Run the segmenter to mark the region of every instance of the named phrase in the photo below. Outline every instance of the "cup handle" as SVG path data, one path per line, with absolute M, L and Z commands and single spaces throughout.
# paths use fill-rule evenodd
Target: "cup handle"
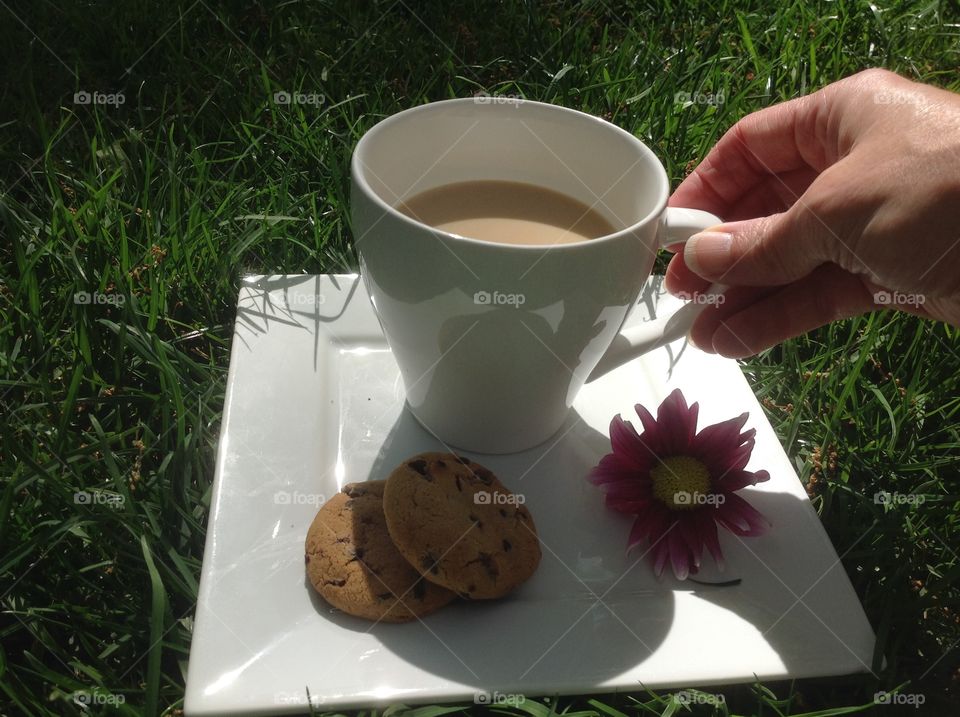
M 699 303 L 688 302 L 673 313 L 624 330 L 619 333 L 587 379 L 590 382 L 638 356 L 682 338 L 689 332 L 696 318 L 706 305 L 716 302 L 716 297 L 722 296 L 727 287 L 719 284 L 713 284 L 701 296 L 714 297 L 714 301 L 706 301 Z M 722 223 L 721 219 L 708 212 L 692 209 L 668 207 L 658 233 L 659 246 L 663 247 L 685 243 L 693 234 Z

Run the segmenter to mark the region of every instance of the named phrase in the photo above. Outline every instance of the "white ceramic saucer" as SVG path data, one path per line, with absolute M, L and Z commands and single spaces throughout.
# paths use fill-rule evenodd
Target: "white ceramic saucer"
M 314 706 L 329 710 L 402 702 L 473 701 L 478 692 L 533 696 L 674 687 L 839 674 L 870 670 L 875 637 L 837 556 L 790 463 L 736 363 L 677 342 L 620 368 L 584 388 L 562 430 L 542 446 L 509 456 L 471 455 L 497 473 L 511 489 L 524 495 L 542 538 L 544 558 L 535 576 L 508 599 L 489 603 L 455 604 L 417 623 L 373 625 L 338 613 L 313 595 L 304 576 L 303 538 L 320 503 L 347 482 L 381 478 L 411 453 L 446 449 L 405 411 L 399 374 L 358 275 L 248 277 L 241 288 L 211 511 L 188 671 L 185 710 L 188 715 L 247 715 L 298 713 L 306 710 L 308 689 Z M 631 520 L 604 508 L 601 492 L 583 478 L 609 447 L 608 424 L 617 412 L 639 424 L 631 407 L 638 402 L 653 410 L 675 386 L 700 405 L 700 427 L 748 411 L 757 435 L 750 469 L 768 468 L 771 481 L 741 493 L 775 524 L 766 537 L 741 539 L 724 532 L 720 541 L 729 565 L 722 575 L 709 562 L 697 577 L 704 580 L 742 579 L 731 588 L 654 578 L 646 560 L 624 552 Z M 659 293 L 660 277 L 652 278 L 629 322 L 638 322 L 677 300 Z

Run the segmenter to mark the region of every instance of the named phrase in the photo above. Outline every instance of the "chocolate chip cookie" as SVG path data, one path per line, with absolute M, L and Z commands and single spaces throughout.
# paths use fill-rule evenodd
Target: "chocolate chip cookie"
M 424 579 L 401 555 L 392 542 L 386 526 L 383 509 L 384 480 L 348 484 L 322 506 L 309 528 L 305 544 L 307 574 L 313 586 L 325 600 L 345 613 L 370 620 L 390 622 L 405 622 L 428 614 L 446 605 L 456 597 L 455 593 Z
M 490 470 L 467 458 L 447 453 L 423 453 L 406 460 L 389 475 L 384 493 L 384 509 L 388 531 L 399 552 L 430 581 L 454 591 L 464 598 L 485 599 L 501 597 L 515 588 L 532 575 L 541 560 L 541 550 L 535 526 L 521 495 L 513 495 Z

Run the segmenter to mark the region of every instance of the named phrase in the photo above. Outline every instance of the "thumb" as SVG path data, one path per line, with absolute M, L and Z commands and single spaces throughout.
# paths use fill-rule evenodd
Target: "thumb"
M 804 221 L 802 229 L 796 212 L 789 211 L 782 213 L 750 220 L 726 223 L 712 227 L 691 237 L 684 247 L 683 259 L 691 270 L 705 279 L 734 285 L 763 286 L 788 284 L 807 275 L 818 266 L 828 261 L 824 238 L 828 231 L 823 225 Z

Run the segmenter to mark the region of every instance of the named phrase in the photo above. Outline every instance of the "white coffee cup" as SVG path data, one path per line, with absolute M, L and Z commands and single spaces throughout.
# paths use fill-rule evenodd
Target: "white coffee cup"
M 662 164 L 645 144 L 617 126 L 585 113 L 538 102 L 480 97 L 428 103 L 396 114 L 376 124 L 359 141 L 352 157 L 351 217 L 365 285 L 403 378 L 409 409 L 428 431 L 451 446 L 483 453 L 509 453 L 527 449 L 549 438 L 564 422 L 581 385 L 635 357 L 684 336 L 706 302 L 689 303 L 673 314 L 621 333 L 622 324 L 649 275 L 659 247 L 679 243 L 722 220 L 699 210 L 666 208 L 670 185 Z M 551 246 L 502 244 L 461 237 L 423 224 L 395 210 L 396 203 L 437 186 L 472 180 L 506 180 L 535 184 L 576 198 L 602 213 L 618 231 L 593 240 Z M 714 286 L 709 293 L 715 298 L 724 287 Z

